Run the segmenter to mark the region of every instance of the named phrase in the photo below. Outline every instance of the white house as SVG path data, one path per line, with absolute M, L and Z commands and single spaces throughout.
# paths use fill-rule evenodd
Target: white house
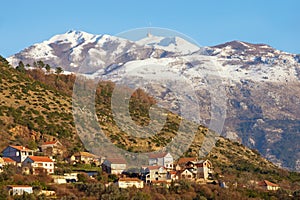
M 9 146 L 5 148 L 2 152 L 2 156 L 10 158 L 18 163 L 20 163 L 24 161 L 27 157 L 28 156 L 32 156 L 33 154 L 33 150 L 31 150 L 23 146 L 17 146 L 9 145 Z
M 118 180 L 118 184 L 119 188 L 126 188 L 135 186 L 137 188 L 143 188 L 144 186 L 144 182 L 141 180 L 137 178 L 121 178 Z
M 162 166 L 166 168 L 167 169 L 173 169 L 173 158 L 171 154 L 169 153 L 155 153 L 153 154 L 149 154 L 149 165 L 152 166 Z
M 23 161 L 22 166 L 22 167 L 25 172 L 29 170 L 33 174 L 45 173 L 49 174 L 53 174 L 54 172 L 54 162 L 49 157 L 43 156 L 29 156 Z
M 8 185 L 7 188 L 9 192 L 9 195 L 13 195 L 11 196 L 18 195 L 23 195 L 23 193 L 29 193 L 29 194 L 33 193 L 33 190 L 31 186 L 23 185 Z
M 212 163 L 208 160 L 201 160 L 199 161 L 195 161 L 197 162 L 191 161 L 187 162 L 185 168 L 190 170 L 192 172 L 196 174 L 196 179 L 202 179 L 207 180 L 211 177 L 213 172 L 213 168 Z
M 193 180 L 196 178 L 196 173 L 195 173 L 190 169 L 187 169 L 183 170 L 183 171 L 179 173 L 180 179 Z
M 108 173 L 111 174 L 122 174 L 126 168 L 126 160 L 122 158 L 106 158 L 102 164 L 102 169 Z
M 99 164 L 100 162 L 100 157 L 96 155 L 92 154 L 88 152 L 77 152 L 73 154 L 70 158 L 70 162 L 72 163 L 76 162 L 88 164 L 93 163 Z
M 45 155 L 51 156 L 55 155 L 59 155 L 63 154 L 63 145 L 57 140 L 53 141 L 49 141 L 45 142 L 40 146 L 41 150 L 44 154 Z
M 142 167 L 141 171 L 142 175 L 144 178 L 146 183 L 150 183 L 154 181 L 163 181 L 167 180 L 168 176 L 168 172 L 165 167 L 161 166 L 149 166 L 145 167 Z

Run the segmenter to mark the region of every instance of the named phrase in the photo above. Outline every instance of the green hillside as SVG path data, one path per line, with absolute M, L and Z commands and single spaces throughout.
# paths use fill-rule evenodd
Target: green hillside
M 67 148 L 66 156 L 75 151 L 83 150 L 84 148 L 76 133 L 74 123 L 72 112 L 72 89 L 75 78 L 73 75 L 45 74 L 41 69 L 37 69 L 29 71 L 18 70 L 10 67 L 6 60 L 0 57 L 0 97 L 1 101 L 0 108 L 0 118 L 1 132 L 0 148 L 2 149 L 9 144 L 20 144 L 35 149 L 40 142 L 57 138 Z M 207 157 L 212 161 L 216 172 L 215 178 L 228 182 L 230 187 L 236 183 L 239 185 L 250 185 L 254 181 L 260 181 L 266 179 L 279 184 L 283 189 L 283 194 L 275 193 L 271 195 L 263 191 L 257 191 L 254 189 L 232 188 L 226 191 L 227 195 L 233 198 L 235 194 L 239 197 L 258 199 L 264 198 L 266 194 L 270 198 L 277 198 L 281 195 L 287 197 L 295 191 L 300 190 L 300 174 L 280 169 L 265 159 L 260 156 L 256 150 L 251 150 L 240 144 L 220 137 L 216 145 Z M 98 86 L 96 96 L 96 107 L 99 124 L 106 135 L 110 137 L 111 141 L 118 146 L 127 150 L 135 152 L 143 152 L 156 150 L 166 145 L 176 134 L 180 121 L 184 120 L 172 113 L 168 113 L 167 121 L 160 133 L 152 137 L 144 139 L 134 137 L 126 134 L 114 122 L 111 110 L 111 97 L 114 86 L 112 82 L 101 82 Z M 149 117 L 148 108 L 155 103 L 154 99 L 148 96 L 143 91 L 137 90 L 133 95 L 130 101 L 130 114 L 137 124 L 143 125 L 149 123 Z M 202 144 L 203 139 L 206 135 L 212 133 L 206 128 L 199 125 L 194 141 L 184 156 L 195 156 Z M 212 199 L 218 199 L 214 193 Z M 198 193 L 195 188 L 194 193 Z

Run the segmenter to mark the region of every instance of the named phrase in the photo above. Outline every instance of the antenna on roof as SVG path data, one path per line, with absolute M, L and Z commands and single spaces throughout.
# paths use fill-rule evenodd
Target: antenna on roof
M 151 22 L 149 22 L 149 27 L 147 35 L 148 38 L 153 36 L 151 33 L 151 25 L 152 27 Z

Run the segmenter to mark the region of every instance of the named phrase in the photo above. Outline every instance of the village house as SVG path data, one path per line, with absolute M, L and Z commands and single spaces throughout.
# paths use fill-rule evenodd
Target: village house
M 121 178 L 118 180 L 118 184 L 119 188 L 126 188 L 135 186 L 137 188 L 143 188 L 144 186 L 144 182 L 141 180 L 137 178 Z
M 33 190 L 31 186 L 23 185 L 8 185 L 7 188 L 8 192 L 10 196 L 19 195 L 24 195 L 22 194 L 27 193 L 29 194 L 33 193 Z
M 102 164 L 102 169 L 106 172 L 110 174 L 117 174 L 115 175 L 121 174 L 125 171 L 126 167 L 126 160 L 122 158 L 106 158 Z
M 20 163 L 24 161 L 27 157 L 28 156 L 32 156 L 33 154 L 33 150 L 31 150 L 23 146 L 17 146 L 9 145 L 9 146 L 5 148 L 2 152 L 2 156 L 10 158 L 18 163 Z
M 193 170 L 193 168 L 191 168 L 187 169 L 189 168 L 182 170 L 184 171 L 179 171 L 179 178 L 182 179 L 190 180 L 194 180 L 198 177 L 195 176 L 197 175 Z
M 4 163 L 4 165 L 16 165 L 16 161 L 12 160 L 13 159 L 6 157 L 1 158 L 3 159 Z
M 198 161 L 197 160 L 197 158 L 195 157 L 181 157 L 183 158 L 179 158 L 177 162 L 174 163 L 175 169 L 176 171 L 183 170 L 184 170 L 186 165 L 189 161 L 194 162 Z
M 164 181 L 168 179 L 168 172 L 165 167 L 161 166 L 149 166 L 145 167 L 142 167 L 141 172 L 143 179 L 146 183 L 150 183 L 154 181 Z
M 276 184 L 266 180 L 259 182 L 258 185 L 259 186 L 267 190 L 271 191 L 275 191 L 279 189 L 280 189 L 279 185 Z
M 5 164 L 4 160 L 2 160 L 4 159 L 0 157 L 0 172 L 3 172 L 3 168 Z
M 174 181 L 179 179 L 179 178 L 178 174 L 176 170 L 171 170 L 173 171 L 168 171 L 167 178 L 168 179 L 173 180 Z
M 195 177 L 197 179 L 202 179 L 207 180 L 212 178 L 213 168 L 212 163 L 208 160 L 200 160 L 202 161 L 198 161 L 194 162 L 195 161 L 190 161 L 186 163 L 185 169 L 187 169 L 191 172 L 195 174 L 196 174 Z
M 29 156 L 23 161 L 22 166 L 23 172 L 28 173 L 35 174 L 33 175 L 42 173 L 53 174 L 54 172 L 54 164 L 53 160 L 48 157 L 44 156 Z
M 63 154 L 63 146 L 57 139 L 56 141 L 52 141 L 44 142 L 40 147 L 41 151 L 45 154 L 44 155 L 50 156 L 61 155 Z
M 162 166 L 166 168 L 167 169 L 172 170 L 173 168 L 173 158 L 171 154 L 169 153 L 156 153 L 152 154 L 149 154 L 149 165 L 152 166 Z
M 97 165 L 101 164 L 100 163 L 100 157 L 96 155 L 92 154 L 88 152 L 77 152 L 73 154 L 70 158 L 70 163 L 74 164 L 75 163 L 79 163 L 90 164 L 95 163 Z

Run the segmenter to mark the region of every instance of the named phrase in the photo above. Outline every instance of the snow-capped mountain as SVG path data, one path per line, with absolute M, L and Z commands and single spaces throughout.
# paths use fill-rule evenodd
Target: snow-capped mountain
M 227 115 L 223 131 L 224 136 L 241 141 L 252 148 L 256 148 L 266 157 L 281 166 L 300 171 L 299 129 L 300 125 L 300 55 L 292 54 L 277 50 L 266 44 L 255 44 L 239 41 L 234 41 L 214 46 L 201 48 L 179 37 L 166 37 L 149 35 L 138 41 L 133 41 L 109 35 L 95 35 L 79 31 L 70 31 L 64 34 L 57 35 L 41 43 L 35 44 L 8 58 L 9 62 L 15 67 L 21 59 L 24 64 L 31 64 L 35 61 L 41 60 L 53 67 L 61 67 L 66 71 L 86 74 L 90 77 L 114 81 L 119 81 L 126 74 L 134 72 L 136 76 L 151 73 L 157 76 L 166 72 L 171 72 L 188 80 L 192 83 L 198 97 L 201 116 L 204 122 L 211 120 L 211 92 L 219 93 L 219 90 L 209 90 L 203 87 L 208 81 L 210 75 L 218 77 L 226 92 L 226 97 L 224 101 L 227 105 L 226 111 Z M 154 92 L 154 88 L 149 88 L 158 97 L 169 103 L 173 98 L 166 87 L 158 86 Z M 151 71 L 151 69 L 135 70 L 140 66 L 150 66 L 154 64 L 162 66 L 159 70 Z M 169 104 L 176 108 L 176 104 Z
M 206 55 L 201 61 L 203 66 L 206 60 L 214 60 L 224 67 L 219 69 L 222 76 L 237 81 L 241 79 L 247 79 L 257 81 L 297 81 L 300 77 L 299 67 L 300 59 L 300 55 L 291 54 L 277 50 L 265 44 L 254 44 L 238 41 L 234 41 L 211 47 L 200 48 L 196 45 L 189 42 L 179 37 L 166 37 L 149 35 L 142 39 L 137 41 L 133 41 L 109 35 L 97 35 L 91 34 L 81 31 L 68 31 L 67 33 L 54 36 L 44 42 L 35 44 L 8 58 L 8 60 L 13 66 L 17 66 L 20 60 L 27 64 L 31 64 L 35 61 L 42 60 L 46 63 L 50 64 L 53 68 L 62 67 L 65 71 L 76 72 L 82 67 L 81 72 L 98 75 L 108 74 L 113 69 L 130 61 L 144 60 L 151 58 L 161 59 L 162 58 L 172 58 L 169 64 L 173 66 L 175 61 L 181 64 L 178 60 L 180 58 L 186 62 L 193 63 L 194 68 L 200 66 L 194 63 L 199 63 L 198 55 Z

